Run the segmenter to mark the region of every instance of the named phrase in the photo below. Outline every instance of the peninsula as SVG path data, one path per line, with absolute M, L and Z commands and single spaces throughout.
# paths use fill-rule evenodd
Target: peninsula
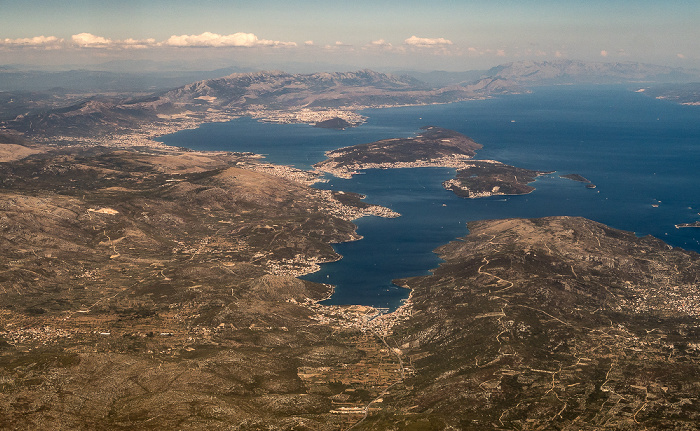
M 318 264 L 340 259 L 330 244 L 359 239 L 352 220 L 365 214 L 395 216 L 390 210 L 363 202 L 357 194 L 314 189 L 295 177 L 283 176 L 251 154 L 164 149 L 118 150 L 102 147 L 40 147 L 18 139 L 11 144 L 16 156 L 0 162 L 0 413 L 0 429 L 107 429 L 213 429 L 248 423 L 272 424 L 274 429 L 308 426 L 312 429 L 337 429 L 357 421 L 357 415 L 331 413 L 353 405 L 360 409 L 397 380 L 398 360 L 365 325 L 374 309 L 322 308 L 315 303 L 331 295 L 331 286 L 302 281 L 294 277 L 318 269 Z
M 700 390 L 697 377 L 700 370 L 699 330 L 700 300 L 696 281 L 700 273 L 700 259 L 696 253 L 671 248 L 657 239 L 617 230 L 582 218 L 555 217 L 540 219 L 513 219 L 470 222 L 468 236 L 436 249 L 444 262 L 429 276 L 399 280 L 395 283 L 411 288 L 411 317 L 394 326 L 388 342 L 400 347 L 405 362 L 412 364 L 416 373 L 405 380 L 405 387 L 395 391 L 389 402 L 397 416 L 410 411 L 410 421 L 432 420 L 454 429 L 632 429 L 695 428 L 700 418 Z M 387 414 L 372 421 L 376 430 L 388 425 L 392 417 Z

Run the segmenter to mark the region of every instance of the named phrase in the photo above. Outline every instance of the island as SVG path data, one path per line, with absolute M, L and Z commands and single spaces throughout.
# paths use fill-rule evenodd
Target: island
M 314 127 L 321 128 L 335 129 L 339 130 L 343 130 L 349 127 L 353 127 L 355 124 L 351 123 L 343 118 L 335 117 L 333 118 L 317 122 L 314 125 Z
M 565 175 L 560 175 L 560 178 L 563 178 L 572 180 L 578 182 L 587 183 L 591 183 L 591 181 L 579 174 L 563 174 Z
M 584 177 L 579 174 L 566 174 L 564 175 L 560 175 L 560 178 L 563 178 L 572 180 L 578 182 L 586 183 L 586 188 L 591 189 L 595 189 L 596 185 L 591 183 L 591 181 Z
M 463 134 L 447 129 L 431 126 L 422 127 L 423 132 L 414 137 L 386 139 L 370 143 L 341 148 L 326 153 L 327 159 L 314 165 L 318 171 L 330 173 L 340 178 L 349 178 L 359 170 L 383 168 L 428 167 L 459 167 L 464 166 L 466 161 L 470 160 L 482 146 Z
M 495 161 L 473 161 L 466 166 L 458 170 L 455 178 L 444 182 L 443 186 L 460 197 L 473 198 L 501 195 L 515 195 L 528 194 L 536 189 L 528 184 L 536 180 L 536 176 L 552 173 L 525 169 L 508 165 Z
M 654 84 L 647 88 L 642 88 L 636 91 L 657 99 L 667 100 L 684 105 L 700 106 L 700 83 L 696 80 L 693 82 L 658 84 Z
M 442 186 L 462 197 L 473 198 L 497 195 L 512 195 L 529 193 L 535 189 L 527 184 L 534 181 L 536 177 L 552 172 L 536 171 L 514 167 L 496 161 L 486 160 L 475 161 L 473 158 L 482 146 L 463 134 L 452 130 L 431 126 L 422 127 L 423 132 L 414 137 L 387 139 L 371 143 L 342 148 L 325 153 L 328 159 L 314 165 L 317 171 L 330 173 L 336 177 L 347 178 L 361 170 L 418 167 L 455 167 L 457 171 L 455 178 L 444 182 Z
M 695 221 L 697 222 L 686 223 L 676 224 L 675 227 L 678 228 L 700 228 L 700 221 Z

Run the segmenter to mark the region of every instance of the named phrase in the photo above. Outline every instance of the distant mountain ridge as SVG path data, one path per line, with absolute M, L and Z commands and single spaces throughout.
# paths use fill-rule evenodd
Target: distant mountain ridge
M 556 61 L 520 61 L 497 66 L 486 72 L 486 76 L 500 77 L 524 85 L 569 84 L 609 84 L 635 82 L 655 82 L 659 83 L 672 82 L 688 82 L 700 79 L 700 71 L 631 62 L 603 63 L 568 60 L 558 60 Z
M 479 93 L 493 90 L 485 85 L 453 86 L 435 90 L 425 83 L 409 76 L 398 76 L 367 70 L 351 72 L 326 72 L 310 74 L 293 74 L 277 71 L 233 74 L 225 77 L 193 83 L 164 94 L 161 99 L 173 102 L 185 102 L 202 97 L 209 105 L 218 106 L 242 107 L 248 105 L 263 105 L 268 108 L 283 109 L 295 106 L 302 107 L 347 107 L 355 105 L 371 106 L 446 102 L 475 97 Z
M 146 67 L 138 72 L 122 70 L 115 65 L 114 69 L 87 70 L 51 71 L 23 70 L 0 66 L 0 92 L 6 91 L 11 92 L 42 92 L 59 90 L 70 93 L 81 92 L 136 92 L 151 91 L 174 88 L 195 81 L 217 77 L 235 72 L 241 72 L 239 68 L 231 68 L 208 71 L 152 70 Z
M 440 87 L 468 82 L 472 82 L 477 81 L 486 76 L 487 76 L 487 70 L 475 70 L 460 72 L 436 71 L 426 72 L 409 70 L 392 72 L 399 75 L 407 75 L 434 86 Z
M 397 77 L 367 70 L 357 72 L 301 74 L 291 74 L 279 71 L 268 71 L 249 73 L 236 73 L 220 78 L 206 80 L 192 83 L 166 93 L 160 99 L 175 103 L 189 103 L 195 100 L 201 100 L 209 106 L 230 107 L 241 107 L 253 104 L 263 104 L 267 107 L 282 108 L 298 105 L 306 106 L 320 98 L 329 99 L 331 95 L 334 99 L 351 99 L 353 94 L 370 93 L 378 97 L 381 89 L 389 92 L 412 91 L 427 89 L 426 85 L 410 77 Z

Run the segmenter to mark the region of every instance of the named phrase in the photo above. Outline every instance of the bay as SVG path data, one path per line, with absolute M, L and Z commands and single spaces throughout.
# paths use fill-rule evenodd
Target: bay
M 334 246 L 344 259 L 323 265 L 320 271 L 303 278 L 332 284 L 337 287 L 328 304 L 364 304 L 395 309 L 409 292 L 391 284 L 391 279 L 427 274 L 440 263 L 432 249 L 467 233 L 467 221 L 512 217 L 537 217 L 558 215 L 581 216 L 642 235 L 653 235 L 676 247 L 700 251 L 700 228 L 677 229 L 674 225 L 700 220 L 700 174 L 700 108 L 653 99 L 623 87 L 559 87 L 536 88 L 533 93 L 449 104 L 366 110 L 367 124 L 343 131 L 318 129 L 303 125 L 266 124 L 245 117 L 226 123 L 206 124 L 197 129 L 162 137 L 166 144 L 206 150 L 250 151 L 267 155 L 267 161 L 309 169 L 313 163 L 323 160 L 325 151 L 387 138 L 416 135 L 420 127 L 431 125 L 456 130 L 485 145 L 476 158 L 495 160 L 525 168 L 557 172 L 540 178 L 533 184 L 538 190 L 528 195 L 463 200 L 441 188 L 441 182 L 455 174 L 452 169 L 424 168 L 367 171 L 348 180 L 334 178 L 319 187 L 358 192 L 366 195 L 368 202 L 384 205 L 402 214 L 397 220 L 368 217 L 355 221 L 363 240 Z M 581 183 L 559 178 L 560 174 L 580 173 L 598 187 L 589 190 Z

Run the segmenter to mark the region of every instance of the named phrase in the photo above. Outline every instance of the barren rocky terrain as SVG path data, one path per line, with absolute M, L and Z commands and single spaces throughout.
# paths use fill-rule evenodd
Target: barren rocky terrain
M 699 429 L 700 419 L 700 260 L 698 254 L 674 248 L 655 238 L 641 237 L 580 218 L 511 219 L 471 222 L 468 235 L 437 249 L 444 262 L 428 276 L 396 280 L 396 284 L 411 289 L 411 299 L 395 312 L 383 315 L 369 306 L 321 306 L 333 288 L 295 278 L 339 257 L 331 244 L 359 239 L 353 220 L 364 215 L 399 216 L 354 194 L 311 188 L 319 173 L 262 163 L 254 154 L 191 151 L 154 145 L 149 139 L 158 134 L 240 114 L 282 121 L 337 119 L 354 123 L 359 107 L 444 102 L 518 90 L 507 75 L 534 73 L 532 80 L 560 79 L 568 73 L 607 73 L 610 80 L 629 73 L 630 66 L 560 64 L 505 65 L 487 80 L 440 89 L 419 87 L 415 81 L 366 71 L 341 74 L 290 75 L 281 72 L 231 75 L 144 97 L 92 97 L 59 109 L 34 107 L 0 129 L 0 429 L 114 430 L 177 429 L 275 430 L 606 429 Z M 386 140 L 331 152 L 319 170 L 345 176 L 369 167 L 452 166 L 461 169 L 445 186 L 470 197 L 531 191 L 527 184 L 541 173 L 472 158 L 480 145 L 457 132 L 430 127 L 414 138 Z M 674 74 L 674 69 L 641 69 L 641 76 Z
M 13 429 L 228 428 L 234 424 L 278 424 L 279 429 L 306 421 L 334 429 L 349 417 L 331 415 L 332 396 L 351 388 L 362 392 L 342 397 L 359 404 L 380 390 L 391 376 L 359 382 L 340 375 L 309 388 L 297 372 L 304 367 L 328 367 L 364 360 L 366 370 L 392 360 L 373 336 L 362 342 L 362 332 L 351 325 L 335 330 L 309 306 L 330 294 L 329 287 L 301 281 L 289 275 L 311 271 L 317 262 L 338 259 L 329 243 L 357 239 L 352 221 L 368 205 L 343 194 L 344 205 L 328 194 L 293 181 L 252 170 L 258 161 L 245 155 L 219 153 L 115 151 L 98 147 L 89 149 L 64 149 L 0 165 L 0 387 L 0 428 Z
M 515 219 L 474 222 L 469 224 L 470 235 L 436 250 L 445 261 L 431 276 L 397 281 L 412 289 L 412 318 L 396 327 L 390 341 L 398 345 L 417 372 L 386 402 L 400 412 L 409 411 L 428 425 L 465 429 L 697 429 L 700 418 L 700 292 L 698 288 L 700 261 L 695 253 L 674 249 L 652 237 L 643 238 L 580 218 L 556 217 L 532 220 Z M 387 428 L 393 419 L 390 414 L 374 419 L 374 429 Z
M 353 194 L 329 194 L 289 179 L 260 172 L 258 159 L 246 154 L 62 147 L 0 164 L 0 316 L 0 427 L 11 429 L 582 429 L 696 429 L 700 414 L 699 366 L 700 264 L 697 255 L 579 218 L 470 222 L 470 236 L 437 249 L 445 262 L 430 276 L 395 281 L 413 290 L 409 304 L 383 317 L 370 307 L 325 307 L 314 302 L 329 295 L 330 287 L 302 281 L 290 275 L 312 270 L 315 263 L 338 258 L 329 243 L 357 238 L 351 221 L 369 207 Z

